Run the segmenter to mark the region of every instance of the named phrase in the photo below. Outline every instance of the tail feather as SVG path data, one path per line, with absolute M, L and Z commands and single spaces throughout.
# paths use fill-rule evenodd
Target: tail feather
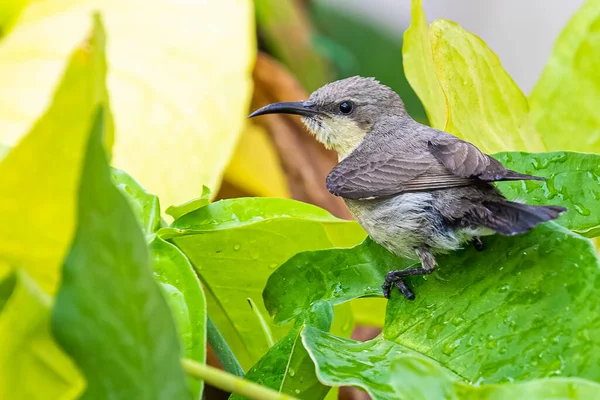
M 558 218 L 560 214 L 568 210 L 560 206 L 536 206 L 507 201 L 503 202 L 482 202 L 487 212 L 480 214 L 479 220 L 479 224 L 500 234 L 510 236 L 526 232 L 532 229 L 538 224 Z
M 537 176 L 525 174 L 510 170 L 507 170 L 505 174 L 502 178 L 501 180 L 505 181 L 516 180 L 533 180 L 544 181 L 547 179 L 544 177 Z

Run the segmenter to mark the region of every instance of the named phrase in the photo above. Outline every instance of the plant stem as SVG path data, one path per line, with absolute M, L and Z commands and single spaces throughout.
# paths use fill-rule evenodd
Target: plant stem
M 296 400 L 295 398 L 266 387 L 257 384 L 210 366 L 196 362 L 192 360 L 183 358 L 181 361 L 184 371 L 189 375 L 195 378 L 200 379 L 209 384 L 215 387 L 228 392 L 236 393 L 254 400 Z
M 207 316 L 207 336 L 208 342 L 225 371 L 236 376 L 243 378 L 245 374 L 237 359 L 226 342 L 219 330 L 209 316 Z

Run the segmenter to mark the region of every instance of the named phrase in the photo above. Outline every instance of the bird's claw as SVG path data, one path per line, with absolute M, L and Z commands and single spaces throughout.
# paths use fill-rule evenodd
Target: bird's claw
M 413 292 L 407 286 L 403 279 L 395 276 L 390 272 L 386 277 L 384 284 L 382 286 L 383 294 L 386 299 L 390 298 L 391 289 L 393 283 L 395 287 L 396 286 L 403 295 L 403 296 L 409 300 L 414 300 L 415 296 Z
M 483 251 L 484 247 L 483 243 L 480 237 L 474 237 L 473 240 L 473 244 L 474 248 L 478 251 Z

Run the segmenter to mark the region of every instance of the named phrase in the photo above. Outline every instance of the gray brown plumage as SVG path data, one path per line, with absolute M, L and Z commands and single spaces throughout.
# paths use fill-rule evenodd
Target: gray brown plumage
M 326 181 L 328 191 L 344 199 L 350 210 L 374 241 L 400 256 L 420 259 L 422 267 L 390 272 L 383 287 L 384 295 L 388 297 L 392 283 L 408 298 L 415 297 L 402 280 L 406 276 L 431 273 L 436 265 L 434 254 L 458 249 L 462 244 L 480 236 L 496 232 L 507 236 L 529 231 L 539 223 L 555 219 L 567 209 L 557 206 L 533 206 L 509 201 L 494 187 L 493 182 L 511 180 L 543 180 L 544 178 L 523 174 L 507 169 L 498 161 L 480 151 L 476 146 L 447 133 L 418 123 L 408 115 L 399 96 L 389 88 L 370 78 L 353 77 L 326 85 L 313 93 L 308 101 L 295 103 L 277 103 L 256 111 L 252 116 L 278 112 L 284 112 L 302 115 L 302 120 L 319 141 L 338 152 L 340 163 L 333 168 Z

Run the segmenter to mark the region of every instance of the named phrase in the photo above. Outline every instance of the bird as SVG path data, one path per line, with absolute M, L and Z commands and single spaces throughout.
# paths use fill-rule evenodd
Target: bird
M 493 182 L 521 180 L 545 180 L 545 178 L 521 173 L 506 168 L 494 158 L 485 154 L 474 145 L 451 134 L 420 123 L 409 116 L 400 95 L 374 78 L 355 76 L 329 83 L 316 90 L 305 101 L 273 103 L 254 111 L 248 118 L 274 113 L 299 115 L 304 125 L 324 146 L 337 152 L 338 162 L 326 177 L 326 186 L 329 192 L 342 198 L 353 216 L 375 242 L 397 256 L 420 261 L 421 266 L 389 271 L 381 288 L 384 296 L 389 299 L 392 287 L 396 287 L 407 299 L 414 300 L 415 295 L 405 282 L 405 277 L 431 274 L 437 266 L 436 255 L 456 251 L 471 241 L 477 250 L 482 250 L 481 237 L 494 234 L 509 236 L 528 232 L 538 224 L 555 219 L 568 210 L 564 207 L 552 205 L 529 205 L 507 199 L 495 186 Z

